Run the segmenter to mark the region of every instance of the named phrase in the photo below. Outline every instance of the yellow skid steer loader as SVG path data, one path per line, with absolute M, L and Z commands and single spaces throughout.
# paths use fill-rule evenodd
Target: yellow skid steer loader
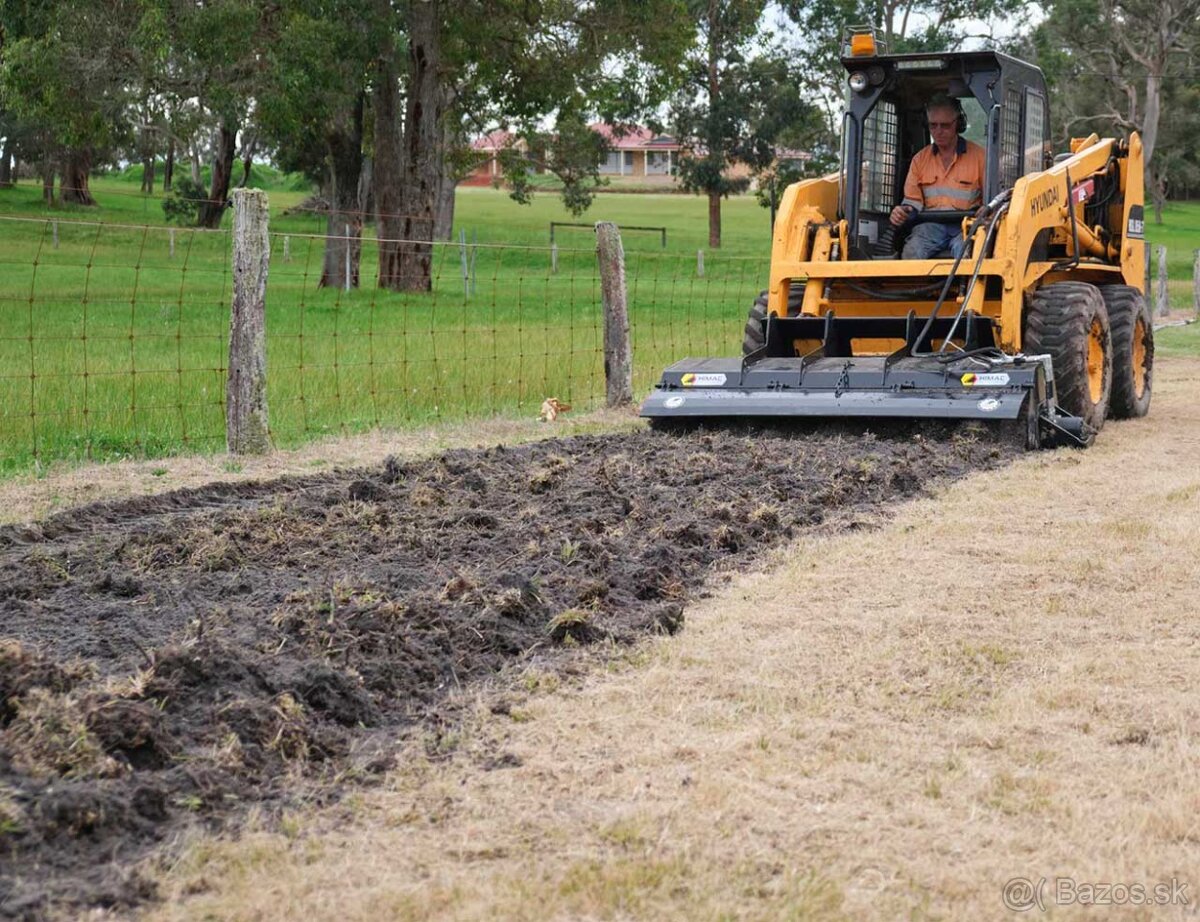
M 1047 89 L 1039 68 L 992 51 L 883 55 L 869 30 L 849 35 L 844 60 L 849 82 L 840 173 L 788 186 L 774 225 L 769 287 L 750 309 L 741 358 L 687 358 L 668 367 L 640 412 L 658 426 L 735 417 L 913 417 L 1007 421 L 1029 447 L 1090 444 L 1107 417 L 1143 417 L 1150 403 L 1154 349 L 1152 319 L 1142 294 L 1145 272 L 1142 145 L 1136 133 L 1126 141 L 1091 136 L 1072 140 L 1069 153 L 1051 154 Z M 925 104 L 935 96 L 954 100 L 960 133 L 984 149 L 983 206 L 967 210 L 923 210 L 899 227 L 890 218 L 903 197 L 908 164 L 930 141 Z M 946 224 L 962 239 L 958 257 L 942 250 L 932 258 L 901 259 L 903 241 L 922 221 Z

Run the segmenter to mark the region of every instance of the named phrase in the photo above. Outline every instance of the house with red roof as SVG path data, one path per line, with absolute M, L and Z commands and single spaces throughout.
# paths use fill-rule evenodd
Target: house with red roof
M 605 123 L 595 123 L 589 127 L 604 138 L 609 148 L 608 155 L 599 168 L 600 175 L 613 178 L 627 177 L 648 183 L 674 184 L 673 169 L 680 150 L 678 142 L 668 135 L 656 134 L 647 128 L 638 126 L 620 132 Z M 496 156 L 499 151 L 511 147 L 521 150 L 526 150 L 525 142 L 508 131 L 498 130 L 475 139 L 471 147 L 479 156 L 479 166 L 463 181 L 462 185 L 488 185 L 502 180 L 503 171 Z M 544 172 L 540 167 L 533 167 L 538 172 Z

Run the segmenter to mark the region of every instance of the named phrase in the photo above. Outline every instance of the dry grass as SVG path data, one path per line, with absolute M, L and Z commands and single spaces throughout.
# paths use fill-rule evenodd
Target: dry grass
M 1200 893 L 1200 617 L 1200 470 L 1200 408 L 1194 400 L 1200 361 L 1163 362 L 1152 417 L 1109 427 L 1092 451 L 1031 455 L 1003 471 L 960 482 L 934 498 L 911 503 L 880 529 L 800 542 L 779 555 L 767 574 L 739 578 L 689 610 L 687 631 L 630 651 L 626 660 L 566 686 L 531 675 L 525 697 L 504 716 L 480 707 L 448 759 L 416 748 L 381 790 L 361 792 L 334 809 L 291 818 L 281 833 L 255 832 L 233 842 L 200 838 L 161 877 L 170 901 L 147 912 L 148 919 L 868 919 L 986 919 L 1007 917 L 1000 888 L 1014 876 L 1151 884 L 1176 878 L 1188 885 L 1189 907 L 1106 909 L 1104 918 L 1190 917 Z M 1054 919 L 1092 918 L 1083 906 L 1053 908 Z M 485 770 L 484 757 L 500 753 L 508 767 Z
M 389 455 L 405 458 L 429 455 L 450 449 L 525 442 L 538 439 L 631 428 L 640 424 L 630 411 L 600 411 L 559 417 L 550 425 L 536 419 L 495 419 L 424 429 L 375 432 L 361 436 L 323 440 L 293 451 L 279 451 L 264 457 L 221 455 L 175 457 L 151 460 L 78 465 L 57 463 L 41 471 L 0 481 L 0 525 L 35 521 L 79 504 L 149 495 L 219 482 L 230 482 L 319 473 L 328 470 L 377 464 Z

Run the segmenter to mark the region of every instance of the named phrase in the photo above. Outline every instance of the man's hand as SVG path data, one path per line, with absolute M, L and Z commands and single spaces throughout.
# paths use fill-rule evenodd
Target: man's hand
M 891 213 L 890 218 L 890 223 L 894 226 L 898 227 L 904 224 L 909 218 L 911 213 L 910 206 L 902 204 L 895 207 Z

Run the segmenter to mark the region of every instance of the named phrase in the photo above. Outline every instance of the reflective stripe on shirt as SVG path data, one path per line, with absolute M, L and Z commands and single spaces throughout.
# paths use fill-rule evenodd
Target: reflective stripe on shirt
M 985 170 L 984 150 L 978 145 L 959 137 L 955 157 L 948 167 L 944 165 L 935 145 L 926 146 L 913 157 L 905 184 L 903 203 L 912 206 L 917 210 L 965 210 L 982 201 L 982 183 Z

